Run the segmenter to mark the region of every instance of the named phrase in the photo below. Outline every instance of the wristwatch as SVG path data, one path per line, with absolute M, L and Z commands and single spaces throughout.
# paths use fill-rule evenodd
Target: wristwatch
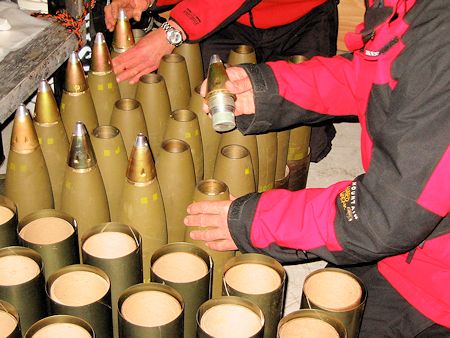
M 181 32 L 173 27 L 166 21 L 161 26 L 161 27 L 166 33 L 166 37 L 168 42 L 176 47 L 180 46 L 184 41 Z

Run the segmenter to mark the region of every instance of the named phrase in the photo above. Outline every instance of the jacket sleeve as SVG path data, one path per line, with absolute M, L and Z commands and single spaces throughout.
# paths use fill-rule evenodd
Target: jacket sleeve
M 255 100 L 255 115 L 238 115 L 238 128 L 245 134 L 251 134 L 277 130 L 296 126 L 300 124 L 312 124 L 331 119 L 335 116 L 353 116 L 357 114 L 356 105 L 357 98 L 355 94 L 355 72 L 351 60 L 353 54 L 348 54 L 331 58 L 315 57 L 310 60 L 300 64 L 291 64 L 285 61 L 270 62 L 266 64 L 250 65 L 243 65 L 252 83 Z
M 159 0 L 156 5 L 161 6 L 177 3 L 175 7 L 171 10 L 170 15 L 171 19 L 178 23 L 185 33 L 187 37 L 187 42 L 195 43 L 201 40 L 212 34 L 216 31 L 232 22 L 236 21 L 240 16 L 248 11 L 262 0 L 228 0 L 224 1 L 208 0 L 185 0 L 181 1 L 167 0 Z

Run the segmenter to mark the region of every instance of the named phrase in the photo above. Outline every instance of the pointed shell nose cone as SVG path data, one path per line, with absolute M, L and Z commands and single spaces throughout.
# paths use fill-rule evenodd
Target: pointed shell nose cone
M 16 111 L 12 130 L 10 147 L 12 151 L 19 153 L 30 153 L 39 147 L 39 142 L 31 117 L 28 110 L 24 104 L 20 104 Z
M 104 36 L 100 31 L 96 35 L 92 50 L 91 71 L 96 72 L 111 72 L 112 70 L 111 61 L 111 57 Z
M 135 42 L 130 23 L 123 9 L 120 9 L 114 32 L 112 45 L 116 53 L 121 53 L 129 49 L 135 45 Z
M 213 54 L 210 59 L 210 60 L 209 64 L 216 63 L 222 63 L 222 60 L 221 60 L 219 55 L 215 54 Z
M 67 162 L 70 167 L 74 169 L 88 169 L 95 166 L 97 164 L 96 159 L 92 145 L 87 131 L 85 126 L 82 122 L 78 121 L 75 125 L 72 137 L 71 145 L 69 153 L 68 162 Z
M 126 176 L 128 180 L 132 183 L 144 183 L 151 182 L 156 176 L 156 170 L 152 155 L 147 138 L 143 133 L 139 133 L 136 138 L 135 143 L 131 152 Z
M 60 115 L 58 107 L 52 90 L 50 86 L 46 80 L 41 80 L 39 83 L 35 107 L 35 115 L 34 120 L 38 123 L 53 123 L 61 120 Z
M 73 51 L 70 56 L 68 60 L 65 77 L 65 81 L 64 88 L 67 92 L 75 93 L 84 92 L 88 87 L 84 72 L 84 70 L 80 60 L 77 54 Z

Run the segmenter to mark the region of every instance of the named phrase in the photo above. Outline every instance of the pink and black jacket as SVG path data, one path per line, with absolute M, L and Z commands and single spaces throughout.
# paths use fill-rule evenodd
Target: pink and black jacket
M 327 188 L 296 191 L 276 190 L 241 197 L 232 203 L 228 216 L 231 235 L 241 251 L 269 254 L 282 262 L 298 262 L 312 256 L 340 265 L 377 261 L 378 270 L 407 301 L 424 315 L 440 325 L 450 327 L 450 129 L 450 0 L 369 0 L 364 25 L 358 26 L 356 32 L 346 36 L 346 43 L 354 53 L 330 58 L 317 57 L 298 65 L 281 62 L 244 66 L 252 81 L 255 99 L 256 114 L 237 117 L 239 129 L 246 134 L 267 132 L 295 126 L 299 123 L 312 124 L 337 116 L 356 115 L 362 127 L 361 148 L 364 173 L 352 181 L 339 182 Z

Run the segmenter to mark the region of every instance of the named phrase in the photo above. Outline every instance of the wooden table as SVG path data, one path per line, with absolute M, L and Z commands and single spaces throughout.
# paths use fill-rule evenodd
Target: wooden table
M 17 51 L 11 52 L 0 62 L 0 125 L 4 123 L 15 111 L 19 104 L 27 100 L 37 89 L 40 80 L 49 78 L 68 58 L 71 52 L 76 49 L 78 43 L 75 35 L 67 32 L 64 27 L 55 22 L 48 26 L 36 36 L 25 46 Z

